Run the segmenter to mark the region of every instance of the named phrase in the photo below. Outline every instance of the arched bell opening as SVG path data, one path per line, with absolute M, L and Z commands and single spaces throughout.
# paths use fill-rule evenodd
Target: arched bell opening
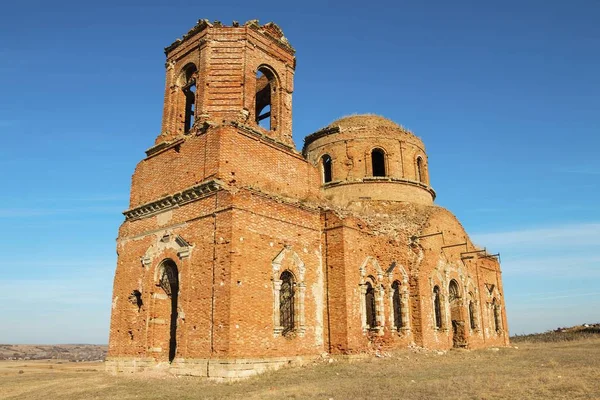
M 257 125 L 266 130 L 271 131 L 276 131 L 278 127 L 278 106 L 279 102 L 278 89 L 279 86 L 277 77 L 274 71 L 266 65 L 262 65 L 257 69 L 256 74 L 255 110 L 255 121 Z

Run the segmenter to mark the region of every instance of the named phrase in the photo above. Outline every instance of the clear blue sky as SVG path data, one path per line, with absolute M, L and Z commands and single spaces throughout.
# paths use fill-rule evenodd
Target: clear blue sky
M 127 206 L 131 172 L 160 131 L 164 83 L 164 47 L 192 27 L 197 19 L 277 22 L 298 52 L 294 99 L 294 139 L 299 149 L 304 136 L 348 113 L 378 113 L 408 127 L 423 139 L 428 149 L 431 181 L 438 194 L 437 203 L 454 211 L 476 242 L 501 255 L 510 333 L 523 333 L 588 322 L 600 322 L 600 212 L 597 204 L 600 193 L 600 3 L 595 0 L 450 1 L 220 2 L 106 0 L 102 2 L 61 0 L 53 1 L 4 2 L 0 14 L 0 249 L 2 253 L 0 289 L 0 343 L 107 343 L 117 230 Z

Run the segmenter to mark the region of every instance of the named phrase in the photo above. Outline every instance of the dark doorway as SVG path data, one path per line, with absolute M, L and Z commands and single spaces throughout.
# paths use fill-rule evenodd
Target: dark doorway
M 176 354 L 177 340 L 176 329 L 177 331 L 178 308 L 178 294 L 179 290 L 178 277 L 178 270 L 176 264 L 171 260 L 165 260 L 163 264 L 161 276 L 159 281 L 159 285 L 165 292 L 171 300 L 170 327 L 169 340 L 169 361 L 172 362 Z

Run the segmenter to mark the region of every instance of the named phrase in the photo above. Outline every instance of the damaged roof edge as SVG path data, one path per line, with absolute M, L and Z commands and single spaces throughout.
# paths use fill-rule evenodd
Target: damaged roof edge
M 269 22 L 261 26 L 258 19 L 246 21 L 246 23 L 242 25 L 245 27 L 251 28 L 261 33 L 279 45 L 293 54 L 295 54 L 295 49 L 292 47 L 279 26 L 273 22 Z M 196 25 L 180 38 L 177 39 L 171 44 L 164 49 L 165 55 L 172 51 L 189 38 L 202 31 L 208 28 L 217 27 L 225 27 L 218 19 L 211 24 L 208 19 L 199 19 Z M 232 26 L 230 26 L 236 28 L 241 26 L 237 21 L 233 21 Z

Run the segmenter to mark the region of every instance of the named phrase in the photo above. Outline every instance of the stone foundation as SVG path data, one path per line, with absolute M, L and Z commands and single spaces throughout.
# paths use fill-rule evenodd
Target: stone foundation
M 297 366 L 304 365 L 316 360 L 318 356 L 300 356 L 296 357 L 282 357 L 261 359 L 257 358 L 231 359 L 188 359 L 176 358 L 172 363 L 158 362 L 153 359 L 147 358 L 110 357 L 106 359 L 105 369 L 109 374 L 136 373 L 151 371 L 163 372 L 178 376 L 192 376 L 217 380 L 235 380 L 245 378 L 272 370 L 276 370 L 286 366 Z

